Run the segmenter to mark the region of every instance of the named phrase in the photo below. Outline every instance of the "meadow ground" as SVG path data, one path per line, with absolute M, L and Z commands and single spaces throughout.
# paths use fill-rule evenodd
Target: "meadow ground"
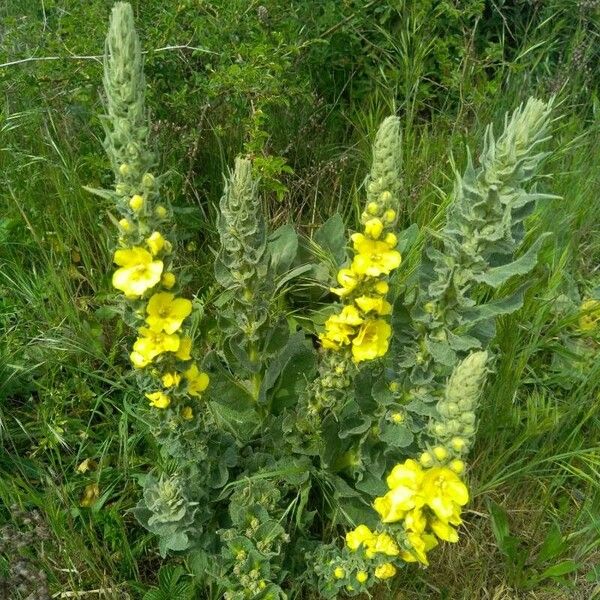
M 145 47 L 153 50 L 145 57 L 155 146 L 160 150 L 162 171 L 170 173 L 168 192 L 177 212 L 184 260 L 192 266 L 191 294 L 207 299 L 222 178 L 236 153 L 247 152 L 261 158 L 265 207 L 274 226 L 291 220 L 307 234 L 338 210 L 351 228 L 358 222 L 371 141 L 381 119 L 394 111 L 401 119 L 404 157 L 401 225 L 418 224 L 419 238 L 404 262 L 407 273 L 418 259 L 417 250 L 442 223 L 453 182 L 453 166 L 464 167 L 467 147 L 480 150 L 486 123 L 501 125 L 505 114 L 533 95 L 546 99 L 555 94 L 551 141 L 540 187 L 557 197 L 542 201 L 528 220 L 528 239 L 549 230 L 521 310 L 498 321 L 493 372 L 483 397 L 476 444 L 470 459 L 469 479 L 473 495 L 458 544 L 437 549 L 428 569 L 412 568 L 379 598 L 512 599 L 592 599 L 600 593 L 600 328 L 581 332 L 579 307 L 585 298 L 600 297 L 600 135 L 599 62 L 600 4 L 592 2 L 468 3 L 451 13 L 453 2 L 427 2 L 429 13 L 412 2 L 371 2 L 332 2 L 310 21 L 305 3 L 273 2 L 261 7 L 235 2 L 134 3 Z M 130 378 L 124 350 L 131 334 L 109 309 L 112 227 L 104 206 L 83 187 L 110 187 L 112 175 L 103 153 L 100 92 L 102 44 L 110 2 L 8 0 L 0 10 L 0 401 L 0 583 L 16 553 L 28 556 L 32 580 L 43 570 L 55 598 L 141 598 L 155 584 L 161 563 L 154 537 L 140 527 L 129 511 L 139 499 L 138 478 L 152 465 L 154 449 L 136 419 L 137 388 Z M 87 507 L 84 494 L 91 484 L 99 485 L 99 500 Z M 35 528 L 34 541 L 19 547 L 19 533 Z M 449 43 L 444 50 L 431 41 L 431 31 Z M 0 597 L 26 598 L 28 594 L 6 589 Z M 36 509 L 41 514 L 38 526 L 27 521 Z

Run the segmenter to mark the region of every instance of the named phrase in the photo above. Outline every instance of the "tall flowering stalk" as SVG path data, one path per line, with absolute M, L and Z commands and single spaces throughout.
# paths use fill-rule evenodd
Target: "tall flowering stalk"
M 220 212 L 217 224 L 220 240 L 220 249 L 215 262 L 215 275 L 217 280 L 231 295 L 230 305 L 224 312 L 220 325 L 228 340 L 228 344 L 237 360 L 237 369 L 249 372 L 251 392 L 255 401 L 258 400 L 262 377 L 261 373 L 263 358 L 262 339 L 270 321 L 268 309 L 272 291 L 272 281 L 268 278 L 269 264 L 269 253 L 267 247 L 267 228 L 260 200 L 257 193 L 257 183 L 252 176 L 252 163 L 247 159 L 238 157 L 225 187 L 224 193 L 220 201 Z
M 336 277 L 338 286 L 330 290 L 340 298 L 341 304 L 338 311 L 329 317 L 319 338 L 324 352 L 321 360 L 320 375 L 314 385 L 311 412 L 318 412 L 325 406 L 331 407 L 336 404 L 336 399 L 350 384 L 358 364 L 385 356 L 389 346 L 391 327 L 388 321 L 392 308 L 386 297 L 389 290 L 388 277 L 401 264 L 401 254 L 396 248 L 398 242 L 395 232 L 399 200 L 401 152 L 398 117 L 389 117 L 384 120 L 377 133 L 373 148 L 373 163 L 367 186 L 367 202 L 361 217 L 362 231 L 351 235 L 353 256 L 349 265 L 340 269 Z
M 104 82 L 106 113 L 104 120 L 106 137 L 104 145 L 115 174 L 115 189 L 111 196 L 121 217 L 118 223 L 118 240 L 113 259 L 117 267 L 112 276 L 112 285 L 123 294 L 125 299 L 124 314 L 126 320 L 136 328 L 138 334 L 130 353 L 131 363 L 140 376 L 141 386 L 151 406 L 169 414 L 170 419 L 190 420 L 194 418 L 194 405 L 208 385 L 208 376 L 200 370 L 192 355 L 192 340 L 186 328 L 192 309 L 192 301 L 177 294 L 180 290 L 174 270 L 175 259 L 171 207 L 160 195 L 160 180 L 151 173 L 156 158 L 148 148 L 149 122 L 144 99 L 145 82 L 140 44 L 134 25 L 133 13 L 129 3 L 117 3 L 112 11 L 106 44 L 104 64 L 105 68 Z

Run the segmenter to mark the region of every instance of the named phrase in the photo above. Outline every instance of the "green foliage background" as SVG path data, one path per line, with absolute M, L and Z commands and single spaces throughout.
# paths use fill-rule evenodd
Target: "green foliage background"
M 441 551 L 427 573 L 402 584 L 407 598 L 515 598 L 522 592 L 537 598 L 592 597 L 597 592 L 600 489 L 598 338 L 577 335 L 577 309 L 582 297 L 598 296 L 600 157 L 598 81 L 600 5 L 592 0 L 498 1 L 281 1 L 132 1 L 145 49 L 148 101 L 154 123 L 153 135 L 183 240 L 182 257 L 194 265 L 189 290 L 210 305 L 215 293 L 210 287 L 216 219 L 225 173 L 238 152 L 249 153 L 261 178 L 261 198 L 274 226 L 290 220 L 310 234 L 337 210 L 351 226 L 358 223 L 361 187 L 375 130 L 383 117 L 395 111 L 402 120 L 405 171 L 401 223 L 420 225 L 419 233 L 403 264 L 409 275 L 423 245 L 442 224 L 452 184 L 452 165 L 466 165 L 465 144 L 480 149 L 484 127 L 531 95 L 558 97 L 548 187 L 562 198 L 544 201 L 528 222 L 532 238 L 548 229 L 553 241 L 545 244 L 522 310 L 499 321 L 497 343 L 500 357 L 484 400 L 471 480 L 476 496 L 461 545 Z M 105 598 L 174 597 L 170 585 L 185 599 L 188 587 L 181 565 L 161 566 L 154 541 L 127 512 L 137 504 L 138 479 L 154 461 L 156 449 L 130 410 L 139 400 L 135 384 L 127 379 L 125 329 L 103 302 L 109 290 L 111 224 L 104 207 L 81 187 L 110 187 L 112 173 L 101 151 L 101 56 L 111 2 L 107 0 L 6 0 L 0 7 L 0 336 L 0 524 L 12 522 L 12 504 L 42 509 L 53 540 L 27 550 L 37 568 L 47 571 L 52 591 L 103 589 Z M 78 506 L 85 486 L 98 483 L 101 499 L 90 509 Z M 281 310 L 289 316 L 302 302 L 304 291 L 299 288 Z M 88 457 L 96 467 L 83 473 L 76 469 Z M 8 568 L 7 555 L 0 556 L 0 573 Z

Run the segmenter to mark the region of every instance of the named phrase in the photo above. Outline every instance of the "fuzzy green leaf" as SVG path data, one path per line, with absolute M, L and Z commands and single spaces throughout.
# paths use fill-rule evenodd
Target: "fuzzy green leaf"
M 342 264 L 346 257 L 346 226 L 340 214 L 336 213 L 325 222 L 314 234 L 314 241 L 333 257 L 337 265 Z
M 538 253 L 544 241 L 550 234 L 545 232 L 539 237 L 521 257 L 507 264 L 489 269 L 485 272 L 474 277 L 476 281 L 486 284 L 494 288 L 498 288 L 514 276 L 527 274 L 534 268 L 537 263 Z
M 298 249 L 298 237 L 294 228 L 291 224 L 287 224 L 280 227 L 270 235 L 268 245 L 271 264 L 271 270 L 277 275 L 282 275 L 290 268 L 296 256 Z

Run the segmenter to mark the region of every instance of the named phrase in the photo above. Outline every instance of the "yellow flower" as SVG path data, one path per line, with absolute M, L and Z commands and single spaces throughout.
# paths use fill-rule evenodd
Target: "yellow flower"
M 403 463 L 399 463 L 395 466 L 387 477 L 386 482 L 389 488 L 392 489 L 398 486 L 403 485 L 415 490 L 417 490 L 423 481 L 424 473 L 420 465 L 413 459 L 407 459 Z
M 320 334 L 320 339 L 324 348 L 333 349 L 338 349 L 343 345 L 349 345 L 351 336 L 355 333 L 354 327 L 361 324 L 363 320 L 357 308 L 351 305 L 344 307 L 341 313 L 332 315 L 328 318 L 325 324 L 325 332 Z
M 175 354 L 178 359 L 182 361 L 186 361 L 191 359 L 192 338 L 185 336 L 181 338 L 179 347 Z
M 406 486 L 397 486 L 382 497 L 379 497 L 374 500 L 373 506 L 380 515 L 383 523 L 392 523 L 400 521 L 404 519 L 407 512 L 422 503 L 416 491 Z
M 435 467 L 426 471 L 422 485 L 422 492 L 425 502 L 434 512 L 438 519 L 446 523 L 456 518 L 457 512 L 457 506 L 463 506 L 469 501 L 469 495 L 467 487 L 453 471 L 445 467 Z
M 350 269 L 346 268 L 341 268 L 337 275 L 337 280 L 341 287 L 337 288 L 330 288 L 331 292 L 341 297 L 348 295 L 354 290 L 360 281 L 360 277 Z
M 359 570 L 356 576 L 357 581 L 362 584 L 366 582 L 368 579 L 368 573 L 365 571 L 360 571 Z
M 383 281 L 377 281 L 374 285 L 374 291 L 378 294 L 382 295 L 382 296 L 387 294 L 389 290 L 389 286 L 387 282 Z
M 160 232 L 154 231 L 146 240 L 147 245 L 154 256 L 161 252 L 167 243 L 167 242 Z
M 337 579 L 343 579 L 345 576 L 345 570 L 341 567 L 336 567 L 334 571 L 334 577 Z
M 133 351 L 130 356 L 134 366 L 140 368 L 145 366 L 151 362 L 157 356 L 166 352 L 177 352 L 180 346 L 180 340 L 178 335 L 161 332 L 156 332 L 146 328 L 140 328 L 139 331 L 141 335 L 136 341 L 133 346 Z
M 406 514 L 404 521 L 405 526 L 407 530 L 417 533 L 422 534 L 425 530 L 427 526 L 427 520 L 423 512 L 420 508 L 414 508 Z
M 458 541 L 458 534 L 456 530 L 450 525 L 438 519 L 433 519 L 430 524 L 431 528 L 436 535 L 440 539 L 448 542 L 455 543 Z
M 187 390 L 191 396 L 200 396 L 203 391 L 205 391 L 209 383 L 209 376 L 205 373 L 200 371 L 194 363 L 189 369 L 185 371 L 184 375 L 187 380 L 188 385 Z
M 395 576 L 397 572 L 396 568 L 393 564 L 389 563 L 384 563 L 376 568 L 374 574 L 376 578 L 384 580 L 391 578 Z
M 150 393 L 145 393 L 146 397 L 150 400 L 150 405 L 160 409 L 166 409 L 170 404 L 170 398 L 165 393 L 161 391 Z
M 372 360 L 385 355 L 389 345 L 389 338 L 391 334 L 391 328 L 389 324 L 383 320 L 379 319 L 373 320 L 371 319 L 364 322 L 358 334 L 352 341 L 352 350 L 353 360 L 357 363 L 366 360 Z
M 398 556 L 400 551 L 396 541 L 389 535 L 385 533 L 380 533 L 375 536 L 375 541 L 370 543 L 367 555 L 371 554 L 381 553 L 390 556 Z
M 190 300 L 181 298 L 175 298 L 174 294 L 166 292 L 160 292 L 154 294 L 149 301 L 146 310 L 148 315 L 146 321 L 152 331 L 164 331 L 169 334 L 172 334 L 180 328 L 184 320 L 191 314 L 192 308 L 192 304 Z
M 384 226 L 382 222 L 379 218 L 370 218 L 365 224 L 364 228 L 364 232 L 369 238 L 374 239 L 378 239 L 383 231 Z
M 175 387 L 178 386 L 181 380 L 181 375 L 176 372 L 170 372 L 163 375 L 162 380 L 163 385 L 167 388 Z
M 346 534 L 346 546 L 352 551 L 356 551 L 363 544 L 366 546 L 374 542 L 375 534 L 365 525 L 360 525 Z
M 407 540 L 411 547 L 411 549 L 407 551 L 403 551 L 400 556 L 405 562 L 419 562 L 426 566 L 429 564 L 426 553 L 437 545 L 437 541 L 433 535 L 429 534 L 421 535 L 417 533 L 409 532 L 407 535 Z
M 87 472 L 96 468 L 97 467 L 97 463 L 93 459 L 87 458 L 84 460 L 77 466 L 76 471 L 83 474 Z
M 401 262 L 401 256 L 399 252 L 391 249 L 387 241 L 374 241 L 369 239 L 362 234 L 358 233 L 352 236 L 354 248 L 357 253 L 354 258 L 352 265 L 352 270 L 357 274 L 375 277 L 388 274 L 399 266 Z M 387 234 L 386 239 L 392 234 Z
M 175 275 L 171 272 L 167 272 L 162 275 L 161 282 L 161 284 L 167 289 L 171 289 L 175 284 L 176 283 L 176 279 Z
M 371 297 L 364 295 L 355 299 L 356 305 L 365 313 L 373 311 L 380 315 L 387 315 L 391 313 L 392 308 L 391 304 L 381 297 Z
M 136 212 L 140 210 L 143 207 L 144 203 L 144 199 L 142 196 L 135 194 L 137 195 L 132 196 L 129 202 L 129 204 L 132 210 Z
M 136 298 L 142 295 L 149 289 L 155 286 L 160 280 L 163 269 L 163 261 L 154 261 L 152 255 L 146 250 L 140 247 L 134 247 L 129 249 L 121 249 L 116 251 L 114 255 L 114 262 L 122 268 L 116 270 L 112 279 L 112 283 L 115 288 L 123 291 L 128 298 Z
M 186 406 L 182 409 L 181 413 L 181 417 L 186 420 L 189 420 L 193 419 L 193 411 L 191 407 L 190 406 Z
M 408 511 L 422 506 L 424 501 L 420 493 L 421 486 L 424 478 L 423 470 L 417 462 L 411 458 L 402 463 L 397 464 L 393 469 L 387 479 L 387 483 L 390 491 L 382 497 L 376 498 L 373 505 L 376 511 L 380 514 L 383 523 L 397 522 L 405 518 Z
M 588 299 L 581 304 L 580 311 L 579 330 L 583 332 L 591 332 L 597 329 L 600 324 L 600 300 Z

